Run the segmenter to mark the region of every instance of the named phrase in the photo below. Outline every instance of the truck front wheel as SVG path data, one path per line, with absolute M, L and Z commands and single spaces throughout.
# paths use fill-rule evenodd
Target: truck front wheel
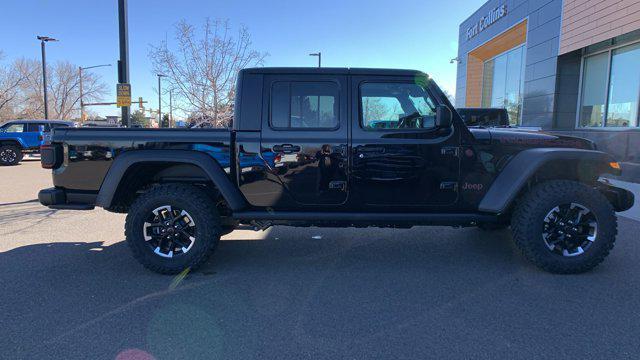
M 22 152 L 20 148 L 14 145 L 4 145 L 0 147 L 0 165 L 5 166 L 9 166 L 16 165 L 22 160 L 23 156 Z
M 617 219 L 612 205 L 599 191 L 579 182 L 563 180 L 555 180 L 538 184 L 520 199 L 513 214 L 511 225 L 514 241 L 526 258 L 540 268 L 553 273 L 571 274 L 589 271 L 602 262 L 614 246 L 617 230 Z
M 187 269 L 194 270 L 204 263 L 214 251 L 219 241 L 221 232 L 220 218 L 213 203 L 203 190 L 195 186 L 176 184 L 156 186 L 149 191 L 137 198 L 130 208 L 126 219 L 125 232 L 126 238 L 135 258 L 147 268 L 153 271 L 164 274 L 177 274 Z

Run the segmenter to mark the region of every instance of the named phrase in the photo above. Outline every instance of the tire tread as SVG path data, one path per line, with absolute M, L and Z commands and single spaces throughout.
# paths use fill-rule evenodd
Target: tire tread
M 617 233 L 617 223 L 614 210 L 611 204 L 601 193 L 585 184 L 568 180 L 551 180 L 539 184 L 519 198 L 512 216 L 511 227 L 515 244 L 526 258 L 538 267 L 551 273 L 564 274 L 574 274 L 589 271 L 601 263 L 608 255 L 614 246 Z M 598 219 L 598 228 L 599 236 L 596 241 L 604 242 L 604 246 L 600 245 L 596 254 L 586 257 L 580 261 L 557 261 L 551 257 L 552 253 L 546 253 L 538 251 L 535 243 L 541 235 L 539 229 L 541 219 L 536 218 L 536 214 L 544 204 L 568 195 L 584 197 L 599 208 L 590 210 L 605 214 L 606 219 Z
M 204 191 L 195 186 L 180 184 L 167 184 L 157 186 L 138 197 L 131 206 L 125 222 L 125 236 L 134 258 L 149 270 L 163 274 L 178 274 L 186 269 L 195 270 L 203 264 L 214 252 L 218 244 L 221 232 L 220 218 L 214 204 L 209 198 Z M 148 261 L 148 255 L 138 246 L 133 242 L 137 240 L 133 223 L 136 222 L 136 216 L 144 216 L 144 208 L 147 203 L 159 197 L 173 197 L 185 200 L 191 204 L 195 212 L 204 215 L 205 223 L 197 223 L 198 229 L 203 229 L 207 235 L 205 239 L 198 238 L 200 241 L 204 240 L 206 245 L 204 251 L 197 252 L 193 258 L 185 266 L 177 267 L 173 267 L 167 266 L 157 261 Z

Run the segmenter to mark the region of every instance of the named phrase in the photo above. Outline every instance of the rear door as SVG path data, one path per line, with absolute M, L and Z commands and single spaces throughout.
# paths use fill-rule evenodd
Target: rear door
M 435 128 L 437 102 L 425 81 L 412 77 L 365 77 L 353 76 L 351 89 L 353 106 L 352 139 L 352 161 L 351 184 L 354 203 L 365 204 L 367 209 L 378 207 L 382 209 L 401 208 L 411 209 L 440 207 L 454 204 L 458 197 L 458 183 L 460 164 L 459 151 L 460 135 L 453 126 L 446 128 Z
M 339 205 L 346 202 L 348 193 L 347 179 L 348 159 L 347 155 L 348 137 L 348 96 L 347 77 L 343 75 L 315 75 L 311 76 L 291 75 L 265 75 L 264 87 L 263 120 L 261 136 L 262 156 L 270 166 L 271 177 L 277 184 L 279 195 L 274 205 L 279 208 L 323 205 Z
M 36 147 L 41 145 L 44 138 L 43 139 L 44 132 L 49 132 L 50 128 L 49 124 L 45 123 L 38 123 L 32 122 L 34 123 L 27 123 L 26 125 L 25 140 L 29 142 L 29 147 Z

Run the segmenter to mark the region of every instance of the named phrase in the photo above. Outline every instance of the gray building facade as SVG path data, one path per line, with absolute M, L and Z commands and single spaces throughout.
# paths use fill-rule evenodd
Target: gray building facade
M 640 164 L 640 0 L 489 0 L 460 25 L 456 90 L 456 107 L 507 107 L 511 124 L 584 137 L 594 140 L 600 149 L 610 152 L 621 161 Z

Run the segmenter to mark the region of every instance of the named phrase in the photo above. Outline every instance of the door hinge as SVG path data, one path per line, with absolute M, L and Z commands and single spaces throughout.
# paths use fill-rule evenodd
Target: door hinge
M 455 157 L 459 156 L 459 147 L 453 147 L 447 146 L 441 148 L 441 155 L 448 156 L 455 156 Z
M 342 157 L 346 158 L 348 155 L 348 146 L 346 145 L 341 145 L 339 146 L 338 146 L 335 152 L 339 153 Z
M 445 190 L 458 191 L 458 183 L 456 182 L 441 182 L 440 186 L 440 190 Z

